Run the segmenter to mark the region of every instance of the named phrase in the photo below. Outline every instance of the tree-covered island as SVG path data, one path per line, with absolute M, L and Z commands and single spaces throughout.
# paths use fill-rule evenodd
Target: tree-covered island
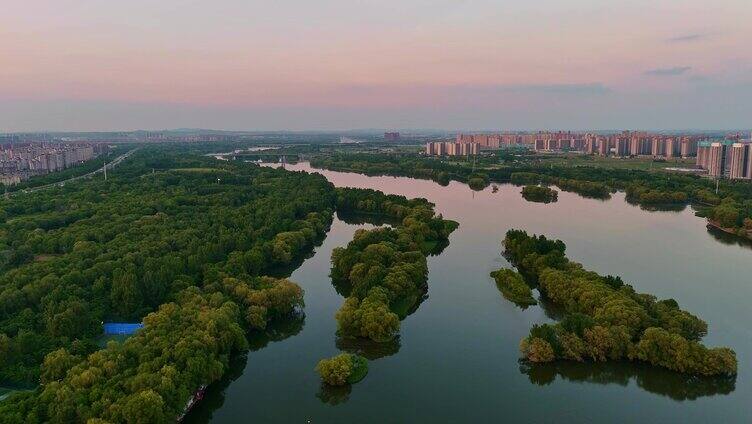
M 545 203 L 550 203 L 558 201 L 558 192 L 546 186 L 527 185 L 522 188 L 521 193 L 523 198 L 528 201 L 532 202 Z
M 497 287 L 505 298 L 518 305 L 524 308 L 531 305 L 535 305 L 538 303 L 533 296 L 531 288 L 525 282 L 521 275 L 513 270 L 509 269 L 501 269 L 490 273 L 490 275 L 495 281 Z
M 373 190 L 345 188 L 337 188 L 337 211 L 364 213 L 396 219 L 397 223 L 394 227 L 385 226 L 367 230 L 357 230 L 351 242 L 346 247 L 333 249 L 331 276 L 337 291 L 347 299 L 336 315 L 340 335 L 344 337 L 363 337 L 379 342 L 388 342 L 398 333 L 400 320 L 405 318 L 421 301 L 427 290 L 427 270 L 426 256 L 445 243 L 458 224 L 435 214 L 434 205 L 424 199 L 408 199 L 403 196 L 389 195 Z
M 358 355 L 343 353 L 331 358 L 322 359 L 316 366 L 316 370 L 319 374 L 323 382 L 331 386 L 341 386 L 349 384 L 354 384 L 362 380 L 368 372 L 368 364 L 366 359 Z
M 618 277 L 604 276 L 584 269 L 581 264 L 569 260 L 565 255 L 565 244 L 559 240 L 550 240 L 543 236 L 531 236 L 521 230 L 509 230 L 503 242 L 505 256 L 531 284 L 535 284 L 543 296 L 564 311 L 564 318 L 556 324 L 533 325 L 529 335 L 522 340 L 520 347 L 523 357 L 532 362 L 548 362 L 556 360 L 589 361 L 627 360 L 644 362 L 683 373 L 704 376 L 722 375 L 731 376 L 737 373 L 737 362 L 735 352 L 728 348 L 708 348 L 699 342 L 707 333 L 707 323 L 683 309 L 673 299 L 657 300 L 655 296 L 637 292 Z

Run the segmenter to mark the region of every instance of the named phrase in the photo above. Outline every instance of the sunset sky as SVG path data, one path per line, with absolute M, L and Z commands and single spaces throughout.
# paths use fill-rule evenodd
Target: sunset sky
M 525 0 L 429 0 L 207 1 L 163 0 L 157 1 L 5 0 L 0 15 L 0 132 L 42 130 L 119 130 L 191 127 L 243 130 L 389 128 L 482 129 L 653 129 L 752 128 L 752 0 Z

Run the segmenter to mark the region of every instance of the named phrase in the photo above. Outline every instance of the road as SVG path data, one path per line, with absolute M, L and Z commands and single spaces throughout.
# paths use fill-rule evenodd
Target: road
M 16 192 L 8 193 L 11 196 L 21 193 L 29 193 L 57 186 L 63 186 L 66 184 L 79 180 L 91 177 L 95 175 L 103 172 L 105 167 L 101 167 L 94 171 L 78 176 L 61 181 L 27 189 L 21 190 Z M 109 170 L 113 168 L 133 154 L 138 148 L 129 151 L 119 156 L 110 162 L 106 164 L 106 168 Z

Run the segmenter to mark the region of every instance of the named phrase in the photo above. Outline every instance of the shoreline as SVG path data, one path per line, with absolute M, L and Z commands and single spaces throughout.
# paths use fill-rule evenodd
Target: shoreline
M 707 219 L 707 224 L 705 225 L 709 228 L 712 228 L 737 237 L 740 239 L 748 241 L 752 241 L 752 236 L 750 236 L 750 231 L 746 231 L 747 236 L 740 235 L 738 230 L 733 228 L 723 227 L 719 224 L 713 220 Z

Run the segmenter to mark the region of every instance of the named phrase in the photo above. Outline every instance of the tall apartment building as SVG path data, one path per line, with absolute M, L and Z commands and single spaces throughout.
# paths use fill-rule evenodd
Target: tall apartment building
M 480 144 L 472 142 L 464 142 L 462 143 L 449 141 L 451 142 L 429 142 L 426 144 L 425 151 L 426 155 L 445 156 L 457 156 L 478 155 L 480 152 Z
M 619 136 L 615 138 L 614 145 L 614 149 L 615 155 L 620 156 L 628 156 L 630 153 L 630 143 L 629 145 L 630 139 L 625 136 Z
M 730 148 L 729 161 L 729 179 L 752 179 L 752 145 L 750 142 L 742 143 L 733 143 Z
M 710 176 L 718 178 L 723 177 L 725 173 L 726 161 L 726 150 L 727 144 L 719 142 L 714 142 L 709 146 L 707 162 L 708 166 L 708 172 Z
M 456 134 L 455 143 L 476 143 L 483 149 L 515 145 L 526 145 L 537 151 L 576 151 L 604 156 L 614 155 L 620 157 L 646 155 L 670 158 L 696 156 L 698 149 L 699 135 L 669 135 L 636 131 L 625 131 L 614 134 L 574 133 L 570 131 L 540 131 L 525 133 L 469 134 Z
M 425 146 L 425 154 L 428 155 L 435 155 L 436 153 L 436 144 L 438 143 L 431 142 L 427 142 Z
M 737 139 L 727 139 L 719 141 L 702 141 L 697 144 L 697 159 L 696 164 L 699 168 L 708 170 L 708 175 L 717 178 L 727 177 L 731 179 L 752 179 L 752 141 L 741 141 Z
M 629 151 L 630 155 L 635 156 L 641 154 L 641 148 L 640 137 L 636 136 L 632 136 L 630 139 L 629 147 Z
M 664 156 L 667 158 L 671 158 L 675 157 L 678 150 L 678 146 L 675 139 L 673 138 L 669 138 L 664 140 Z
M 503 146 L 509 146 L 520 142 L 515 134 L 460 134 L 456 134 L 455 143 L 477 143 L 481 148 L 488 149 L 497 149 Z
M 663 156 L 665 153 L 665 144 L 661 138 L 657 137 L 653 137 L 651 140 L 651 152 L 650 154 L 655 157 L 659 156 Z
M 0 145 L 0 179 L 5 184 L 18 182 L 34 176 L 62 170 L 89 160 L 93 158 L 98 154 L 106 150 L 106 146 L 93 145 L 86 143 L 75 143 L 71 144 L 65 143 L 29 142 L 17 144 L 13 141 L 7 147 Z
M 610 149 L 609 142 L 608 138 L 603 137 L 599 137 L 597 140 L 597 150 L 599 155 L 602 156 L 608 156 L 610 152 Z
M 699 168 L 704 169 L 708 169 L 709 157 L 709 153 L 711 142 L 707 141 L 702 141 L 698 143 L 697 151 L 696 164 Z
M 698 140 L 695 138 L 686 137 L 682 137 L 680 143 L 680 154 L 682 158 L 687 158 L 693 156 L 697 154 L 698 146 Z

